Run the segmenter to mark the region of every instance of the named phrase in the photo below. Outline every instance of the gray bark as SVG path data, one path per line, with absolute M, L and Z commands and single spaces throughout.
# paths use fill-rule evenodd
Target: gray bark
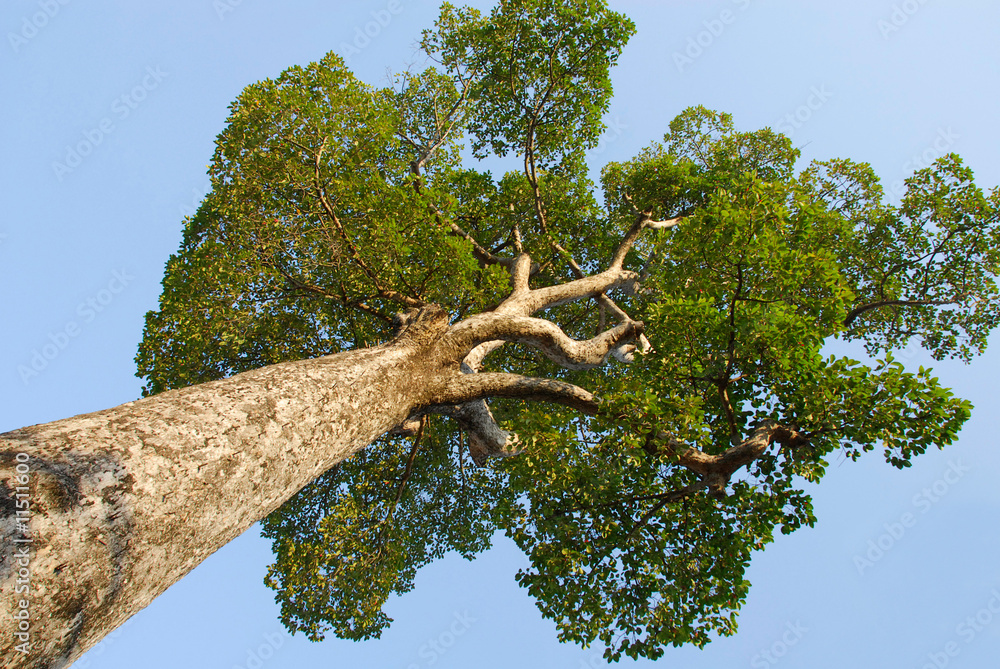
M 403 333 L 391 344 L 309 360 L 274 365 L 218 381 L 164 393 L 107 410 L 0 434 L 0 631 L 2 667 L 65 667 L 219 548 L 249 528 L 324 471 L 398 425 L 427 403 L 442 379 L 457 373 L 458 362 L 431 353 L 448 323 L 440 311 L 427 321 L 405 323 Z M 18 530 L 17 500 L 28 499 L 27 535 Z M 26 602 L 28 636 L 18 638 L 18 613 Z M 20 486 L 17 464 L 27 465 L 28 486 Z

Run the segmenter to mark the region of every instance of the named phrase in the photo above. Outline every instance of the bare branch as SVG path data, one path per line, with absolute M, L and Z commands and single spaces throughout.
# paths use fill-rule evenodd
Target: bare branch
M 449 336 L 460 349 L 471 350 L 482 343 L 495 340 L 523 343 L 538 350 L 551 360 L 564 368 L 582 370 L 591 369 L 604 364 L 613 350 L 621 344 L 635 340 L 642 332 L 643 326 L 641 322 L 628 320 L 589 340 L 579 341 L 572 339 L 555 324 L 546 320 L 532 317 L 487 313 L 471 317 L 452 327 Z
M 669 229 L 678 225 L 682 219 L 682 217 L 676 217 L 666 220 L 646 220 L 645 227 L 651 229 Z
M 507 342 L 500 340 L 490 340 L 482 343 L 474 347 L 466 356 L 462 362 L 462 371 L 465 373 L 474 373 L 479 371 L 483 361 L 488 354 L 499 348 Z
M 770 444 L 776 442 L 792 448 L 808 444 L 807 436 L 796 430 L 778 424 L 770 420 L 765 420 L 759 425 L 751 436 L 738 445 L 731 448 L 719 455 L 709 455 L 697 449 L 682 443 L 665 433 L 660 433 L 647 441 L 647 452 L 655 454 L 660 452 L 658 445 L 676 456 L 679 464 L 702 476 L 711 496 L 722 497 L 726 496 L 726 488 L 733 473 L 756 460 L 761 456 Z
M 598 401 L 591 393 L 575 385 L 560 381 L 530 377 L 508 373 L 457 374 L 445 386 L 440 395 L 440 404 L 462 404 L 491 397 L 497 397 L 548 402 L 565 405 L 590 415 L 596 414 L 598 407 Z M 435 411 L 435 407 L 430 407 L 429 411 Z
M 525 253 L 521 253 L 515 260 L 511 270 L 511 275 L 513 291 L 512 295 L 517 296 L 529 292 L 529 287 L 528 283 L 532 267 L 531 257 Z
M 501 309 L 510 302 L 516 302 L 520 308 L 511 310 L 523 313 L 531 313 L 584 299 L 596 298 L 607 291 L 630 284 L 638 278 L 637 272 L 619 269 L 613 269 L 565 283 L 532 290 L 529 295 L 522 297 L 511 296 L 501 305 Z M 612 307 L 608 305 L 620 320 L 629 319 L 626 313 L 616 306 Z
M 476 465 L 483 466 L 489 458 L 510 457 L 519 454 L 522 450 L 518 436 L 499 428 L 485 400 L 477 400 L 453 407 L 445 407 L 437 409 L 438 412 L 456 419 L 469 435 L 469 453 Z
M 683 217 L 677 217 L 662 221 L 652 220 L 650 212 L 641 212 L 637 217 L 635 222 L 623 237 L 610 262 L 609 269 L 621 268 L 628 252 L 632 248 L 644 229 L 669 229 L 678 225 Z

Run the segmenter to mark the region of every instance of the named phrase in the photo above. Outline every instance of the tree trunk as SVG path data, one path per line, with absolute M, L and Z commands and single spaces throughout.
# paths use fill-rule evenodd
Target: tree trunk
M 417 407 L 426 406 L 448 363 L 431 351 L 448 323 L 441 313 L 410 325 L 391 344 L 309 360 L 278 364 L 222 380 L 168 392 L 103 411 L 0 434 L 0 518 L 3 541 L 0 559 L 0 650 L 3 667 L 56 668 L 69 664 L 214 552 L 268 514 L 320 474 L 403 422 Z

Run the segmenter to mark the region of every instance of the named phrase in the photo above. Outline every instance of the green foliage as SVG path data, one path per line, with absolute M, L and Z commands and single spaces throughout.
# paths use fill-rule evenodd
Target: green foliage
M 400 76 L 395 89 L 375 90 L 356 80 L 335 55 L 248 87 L 234 103 L 210 169 L 214 190 L 186 225 L 182 247 L 168 262 L 159 311 L 149 313 L 137 361 L 149 394 L 262 366 L 387 341 L 392 313 L 413 304 L 439 303 L 458 318 L 493 308 L 510 291 L 506 269 L 486 262 L 456 225 L 488 253 L 512 257 L 518 243 L 539 264 L 531 287 L 562 283 L 575 276 L 570 257 L 587 273 L 603 270 L 639 211 L 653 220 L 684 216 L 679 226 L 639 237 L 624 263 L 642 276 L 641 287 L 612 295 L 632 318 L 643 321 L 654 348 L 631 363 L 582 372 L 562 370 L 530 349 L 507 346 L 486 359 L 486 369 L 568 380 L 599 394 L 602 411 L 590 418 L 561 407 L 493 400 L 494 415 L 527 447 L 521 455 L 480 469 L 471 465 L 463 435 L 451 420 L 430 416 L 415 443 L 387 436 L 316 480 L 264 521 L 277 555 L 265 582 L 276 590 L 284 625 L 319 640 L 327 630 L 345 638 L 375 638 L 390 621 L 382 608 L 390 595 L 410 590 L 417 568 L 451 550 L 471 559 L 502 529 L 530 556 L 533 566 L 517 575 L 565 641 L 603 644 L 607 658 L 660 656 L 665 645 L 707 644 L 714 636 L 732 634 L 750 583 L 743 577 L 752 555 L 775 536 L 815 522 L 804 481 L 819 482 L 831 457 L 855 458 L 878 447 L 892 466 L 906 468 L 916 454 L 954 442 L 972 407 L 941 386 L 930 370 L 907 371 L 892 352 L 918 341 L 937 359 L 979 354 L 999 315 L 996 276 L 1000 267 L 1000 193 L 983 194 L 958 156 L 948 155 L 912 176 L 900 204 L 888 204 L 870 166 L 845 160 L 818 161 L 797 174 L 791 140 L 771 130 L 737 131 L 729 115 L 694 106 L 677 116 L 664 137 L 631 160 L 603 167 L 600 204 L 581 156 L 596 142 L 611 93 L 609 73 L 634 26 L 596 0 L 503 0 L 489 16 L 447 5 L 422 45 L 441 68 Z M 802 434 L 807 444 L 771 446 L 733 477 L 727 497 L 706 495 L 701 481 L 665 439 L 717 456 L 742 443 L 769 420 Z M 589 338 L 604 321 L 584 300 L 545 313 L 572 337 Z M 459 148 L 465 136 L 477 156 L 519 154 L 526 169 L 497 177 L 462 166 Z M 834 339 L 863 342 L 872 362 L 829 355 L 824 346 Z
M 852 222 L 857 230 L 853 242 L 840 247 L 842 267 L 850 275 L 860 306 L 848 316 L 848 338 L 863 339 L 870 354 L 905 346 L 910 337 L 918 337 L 936 360 L 954 356 L 967 361 L 985 349 L 987 335 L 996 324 L 1000 298 L 994 278 L 1000 265 L 999 234 L 996 223 L 998 191 L 987 196 L 974 184 L 972 172 L 956 154 L 948 154 L 909 178 L 904 196 L 898 207 L 881 202 L 881 189 L 870 167 L 845 161 L 831 161 L 811 166 L 802 179 L 811 192 Z M 864 311 L 864 305 L 882 305 L 877 309 Z
M 506 481 L 502 473 L 464 463 L 462 447 L 456 435 L 434 419 L 414 445 L 399 439 L 386 439 L 375 444 L 321 476 L 263 522 L 263 535 L 273 539 L 277 561 L 270 566 L 264 583 L 280 591 L 281 621 L 292 631 L 303 631 L 311 640 L 320 640 L 330 628 L 341 638 L 360 639 L 378 637 L 391 620 L 381 609 L 389 594 L 410 591 L 417 568 L 453 550 L 468 558 L 488 548 L 496 528 L 483 509 L 505 493 Z
M 550 161 L 595 146 L 604 126 L 601 119 L 610 102 L 612 91 L 609 73 L 627 39 L 635 32 L 634 24 L 624 16 L 608 10 L 605 2 L 598 0 L 502 0 L 487 19 L 476 10 L 444 4 L 435 31 L 425 31 L 422 47 L 440 62 L 442 66 L 470 83 L 470 97 L 476 107 L 468 122 L 476 155 L 522 153 L 527 142 L 543 161 Z

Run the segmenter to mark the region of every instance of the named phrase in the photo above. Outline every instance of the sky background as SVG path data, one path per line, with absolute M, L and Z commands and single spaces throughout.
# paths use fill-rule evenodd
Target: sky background
M 176 0 L 162 3 L 5 0 L 0 8 L 0 97 L 0 194 L 0 431 L 110 407 L 138 397 L 134 360 L 145 312 L 156 307 L 164 261 L 179 246 L 182 217 L 192 212 L 209 186 L 205 171 L 229 105 L 244 86 L 336 50 L 368 84 L 385 85 L 388 71 L 423 63 L 413 44 L 436 15 L 438 3 L 422 0 L 214 0 Z M 776 126 L 803 148 L 803 161 L 839 157 L 871 162 L 892 195 L 893 185 L 943 152 L 960 152 L 984 189 L 1000 183 L 1000 126 L 997 122 L 1000 4 L 994 2 L 849 0 L 831 4 L 750 0 L 693 3 L 631 0 L 611 3 L 636 21 L 638 30 L 613 74 L 617 93 L 607 119 L 610 130 L 592 156 L 595 171 L 606 161 L 627 159 L 661 136 L 676 113 L 697 103 L 732 113 L 739 129 Z M 919 457 L 908 471 L 894 470 L 875 453 L 857 463 L 835 461 L 814 495 L 818 525 L 783 538 L 755 557 L 747 578 L 753 583 L 736 636 L 696 648 L 669 649 L 659 662 L 622 660 L 624 666 L 717 667 L 937 667 L 994 667 L 1000 648 L 1000 501 L 996 380 L 1000 338 L 993 337 L 995 349 L 967 365 L 933 362 L 919 350 L 899 354 L 912 368 L 926 364 L 976 408 L 957 445 Z M 495 548 L 471 563 L 451 556 L 420 571 L 414 591 L 388 604 L 395 622 L 379 641 L 311 643 L 283 632 L 271 592 L 262 583 L 271 548 L 254 527 L 199 566 L 74 666 L 112 669 L 178 667 L 258 668 L 601 667 L 600 650 L 557 643 L 555 630 L 512 577 L 527 560 L 501 536 Z M 37 359 L 38 374 L 23 373 L 48 344 L 49 359 Z

